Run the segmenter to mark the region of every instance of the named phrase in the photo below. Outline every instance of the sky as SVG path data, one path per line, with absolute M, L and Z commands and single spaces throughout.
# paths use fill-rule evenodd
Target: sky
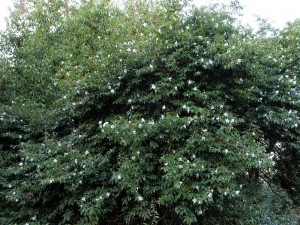
M 294 21 L 296 18 L 300 18 L 300 0 L 240 0 L 241 5 L 244 7 L 244 11 L 243 23 L 248 24 L 255 28 L 255 15 L 258 15 L 264 18 L 268 18 L 272 25 L 278 28 L 283 28 L 286 23 L 290 21 Z M 207 4 L 213 1 L 209 0 L 193 0 L 198 5 Z M 231 0 L 217 0 L 213 2 L 229 3 Z
M 265 18 L 269 18 L 273 25 L 278 28 L 282 28 L 288 21 L 292 21 L 297 18 L 300 18 L 300 0 L 239 0 L 244 7 L 244 13 L 243 22 L 249 24 L 255 28 L 255 19 L 254 15 L 259 15 Z M 12 6 L 12 0 L 0 0 L 0 29 L 5 29 L 5 17 L 8 17 L 9 13 L 8 7 Z M 197 5 L 208 4 L 213 0 L 193 0 Z M 230 2 L 230 0 L 214 0 L 212 1 L 226 3 Z

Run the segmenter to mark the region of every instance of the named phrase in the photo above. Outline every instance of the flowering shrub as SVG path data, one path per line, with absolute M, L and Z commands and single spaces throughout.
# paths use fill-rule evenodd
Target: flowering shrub
M 275 198 L 272 194 L 273 185 L 285 197 L 286 192 L 278 186 L 286 173 L 282 164 L 286 163 L 299 147 L 299 76 L 299 59 L 289 44 L 298 45 L 295 36 L 287 34 L 290 30 L 286 28 L 279 37 L 276 32 L 270 37 L 266 37 L 238 24 L 235 16 L 239 9 L 239 5 L 190 8 L 180 1 L 128 1 L 122 9 L 106 1 L 81 1 L 68 4 L 64 1 L 28 1 L 28 10 L 22 13 L 16 11 L 11 17 L 8 28 L 1 36 L 2 53 L 0 75 L 1 97 L 0 114 L 1 146 L 2 159 L 0 169 L 1 224 L 213 224 L 238 223 L 256 224 L 268 217 L 275 222 L 280 218 L 286 223 L 293 224 L 293 218 L 289 216 L 286 207 L 292 201 Z M 252 201 L 253 189 L 262 190 L 270 202 L 275 199 L 278 207 L 263 213 L 241 207 L 244 202 L 263 211 L 267 201 L 261 200 L 257 203 Z M 274 182 L 270 187 L 265 182 Z

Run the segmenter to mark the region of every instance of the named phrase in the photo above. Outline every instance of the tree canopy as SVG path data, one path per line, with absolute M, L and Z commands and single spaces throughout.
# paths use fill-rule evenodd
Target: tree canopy
M 300 198 L 300 113 L 300 76 L 300 20 L 289 23 L 282 31 L 262 24 L 258 32 L 240 23 L 241 6 L 235 0 L 229 5 L 216 4 L 197 8 L 187 1 L 129 0 L 121 7 L 108 0 L 84 0 L 76 1 L 54 0 L 25 0 L 12 12 L 7 29 L 0 35 L 0 224 L 208 224 L 298 224 L 298 219 L 293 211 L 298 209 Z

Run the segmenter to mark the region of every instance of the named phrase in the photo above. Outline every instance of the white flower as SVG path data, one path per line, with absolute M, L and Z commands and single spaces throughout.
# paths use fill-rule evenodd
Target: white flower
M 34 221 L 36 220 L 36 216 L 32 216 L 34 217 L 30 218 Z
M 155 84 L 152 84 L 151 87 L 151 89 L 155 90 L 156 88 Z
M 235 195 L 239 195 L 240 191 L 238 190 L 234 192 L 237 194 Z
M 209 193 L 208 196 L 210 198 L 212 198 L 212 193 Z
M 242 60 L 241 59 L 237 59 L 237 62 L 240 63 L 241 63 Z
M 229 153 L 228 152 L 228 149 L 225 149 L 225 154 Z
M 110 92 L 112 93 L 115 93 L 115 90 L 113 89 L 112 88 Z
M 84 197 L 83 196 L 81 200 L 83 201 L 86 201 L 86 198 Z
M 55 162 L 53 163 L 57 163 L 57 159 L 52 160 Z
M 122 178 L 120 174 L 117 176 L 118 181 L 119 180 L 121 180 L 121 178 Z
M 142 124 L 138 124 L 138 128 L 142 129 L 141 128 L 144 126 Z
M 193 83 L 192 82 L 191 80 L 188 80 L 188 83 L 189 85 Z
M 228 194 L 226 190 L 224 193 L 225 196 Z
M 153 65 L 151 64 L 148 66 L 152 69 L 153 69 Z
M 227 117 L 228 115 L 227 111 L 226 113 L 225 111 L 224 116 Z
M 147 25 L 147 23 L 144 22 L 143 25 L 145 28 Z
M 162 107 L 162 110 L 165 110 L 166 108 L 166 106 L 164 104 Z
M 110 196 L 110 192 L 107 192 L 106 195 L 108 198 Z
M 145 119 L 143 118 L 142 117 L 141 122 L 145 122 Z
M 89 153 L 88 149 L 87 151 L 86 149 L 85 154 L 88 155 Z
M 127 51 L 130 52 L 131 52 L 131 48 L 128 48 Z
M 143 197 L 142 196 L 138 196 L 138 201 L 143 201 Z
M 181 165 L 179 165 L 178 168 L 181 169 L 184 167 Z
M 114 129 L 115 127 L 115 125 L 111 125 L 111 129 Z
M 63 96 L 63 99 L 66 99 L 67 97 L 68 96 Z
M 195 204 L 197 203 L 197 199 L 195 198 L 194 197 L 192 201 L 194 205 Z
M 225 119 L 225 122 L 228 123 L 231 121 L 229 119 Z
M 25 165 L 21 162 L 19 164 L 19 166 L 23 167 L 21 166 Z

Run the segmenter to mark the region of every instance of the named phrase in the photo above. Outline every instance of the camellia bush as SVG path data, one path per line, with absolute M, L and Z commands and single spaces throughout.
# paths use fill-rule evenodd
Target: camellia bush
M 281 31 L 275 30 L 263 23 L 257 32 L 239 22 L 240 6 L 237 1 L 229 5 L 212 5 L 198 8 L 184 1 L 129 0 L 121 6 L 108 0 L 80 1 L 50 0 L 27 0 L 20 3 L 9 19 L 7 29 L 1 33 L 0 78 L 0 224 L 202 224 L 298 224 L 297 217 L 293 213 L 299 205 L 300 116 L 299 57 L 299 20 L 289 24 Z

